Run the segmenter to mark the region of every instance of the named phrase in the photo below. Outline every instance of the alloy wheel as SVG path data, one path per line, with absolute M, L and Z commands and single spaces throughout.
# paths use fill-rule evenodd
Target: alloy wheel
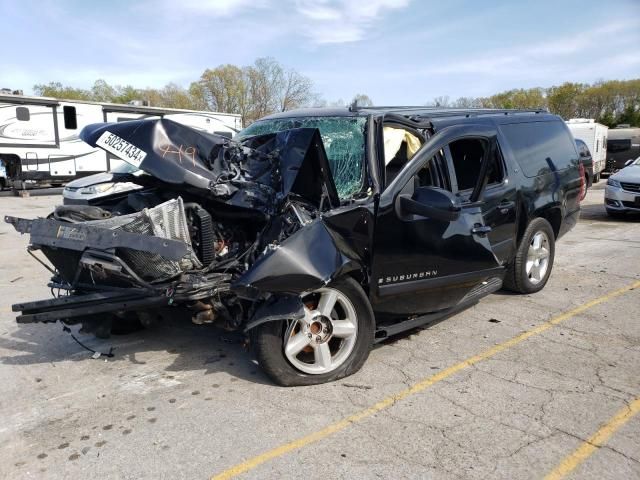
M 324 287 L 302 297 L 305 313 L 303 318 L 290 323 L 286 330 L 283 344 L 286 358 L 296 369 L 309 374 L 324 374 L 332 372 L 345 362 L 355 347 L 358 332 L 356 311 L 352 303 L 346 295 L 336 289 Z
M 532 238 L 529 247 L 527 254 L 526 269 L 527 276 L 530 282 L 535 285 L 539 283 L 545 278 L 549 265 L 550 252 L 549 243 L 549 239 L 546 233 L 538 230 Z

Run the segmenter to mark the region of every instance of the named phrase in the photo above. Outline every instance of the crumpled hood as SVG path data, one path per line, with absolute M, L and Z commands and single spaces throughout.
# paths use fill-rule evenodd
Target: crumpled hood
M 101 148 L 166 183 L 182 186 L 196 194 L 210 197 L 236 207 L 256 209 L 268 214 L 273 214 L 283 199 L 290 193 L 295 193 L 318 205 L 324 196 L 332 207 L 340 205 L 322 141 L 317 129 L 302 128 L 249 138 L 239 144 L 225 137 L 200 131 L 166 119 L 93 124 L 84 128 L 80 134 L 81 139 L 92 146 Z

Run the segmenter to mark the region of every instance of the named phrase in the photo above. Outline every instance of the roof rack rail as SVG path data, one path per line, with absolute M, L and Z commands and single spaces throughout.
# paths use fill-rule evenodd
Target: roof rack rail
M 480 115 L 497 115 L 502 114 L 507 115 L 511 114 L 534 113 L 549 113 L 547 109 L 543 107 L 524 109 L 505 109 L 483 108 L 458 108 L 444 107 L 422 106 L 371 106 L 367 107 L 355 106 L 359 110 L 375 110 L 398 113 L 403 112 L 420 117 L 427 116 L 431 117 L 442 116 L 466 116 L 468 117 Z
M 357 105 L 357 108 L 363 110 L 419 110 L 438 109 L 442 109 L 442 107 L 424 106 L 367 106 L 363 106 Z

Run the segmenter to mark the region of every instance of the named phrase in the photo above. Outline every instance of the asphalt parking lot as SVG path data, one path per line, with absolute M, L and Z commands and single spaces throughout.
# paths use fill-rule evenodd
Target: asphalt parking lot
M 90 347 L 103 352 L 114 346 L 115 357 L 95 359 L 56 324 L 17 326 L 11 311 L 11 303 L 48 297 L 48 273 L 25 252 L 27 241 L 6 224 L 0 224 L 0 458 L 0 478 L 236 478 L 544 478 L 640 478 L 640 414 L 640 358 L 640 218 L 609 220 L 602 205 L 604 181 L 588 193 L 579 225 L 558 243 L 554 268 L 549 285 L 539 294 L 519 296 L 500 292 L 482 300 L 478 305 L 449 319 L 376 347 L 361 372 L 339 382 L 313 387 L 283 388 L 272 385 L 247 353 L 238 338 L 211 328 L 173 321 L 139 332 L 103 340 L 84 335 L 77 336 Z M 1 215 L 45 216 L 62 197 L 0 198 Z

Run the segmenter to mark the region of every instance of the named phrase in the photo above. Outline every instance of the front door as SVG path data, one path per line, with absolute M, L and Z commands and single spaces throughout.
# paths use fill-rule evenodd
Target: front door
M 482 202 L 476 198 L 486 188 L 486 182 L 480 182 L 480 177 L 490 174 L 487 164 L 496 142 L 496 130 L 483 126 L 466 125 L 445 128 L 426 143 L 404 168 L 386 187 L 381 196 L 375 228 L 370 299 L 376 313 L 392 315 L 407 315 L 439 311 L 454 306 L 470 291 L 488 278 L 502 275 L 503 269 L 492 248 L 489 236 L 492 230 L 485 222 Z M 442 220 L 404 212 L 400 206 L 402 197 L 409 197 L 416 202 L 421 202 L 423 189 L 433 187 L 445 190 L 451 197 L 455 196 L 460 213 L 456 220 Z M 461 156 L 467 163 L 468 169 L 457 178 L 450 158 L 457 159 Z M 459 193 L 473 183 L 472 193 L 479 184 L 479 189 L 468 198 Z

